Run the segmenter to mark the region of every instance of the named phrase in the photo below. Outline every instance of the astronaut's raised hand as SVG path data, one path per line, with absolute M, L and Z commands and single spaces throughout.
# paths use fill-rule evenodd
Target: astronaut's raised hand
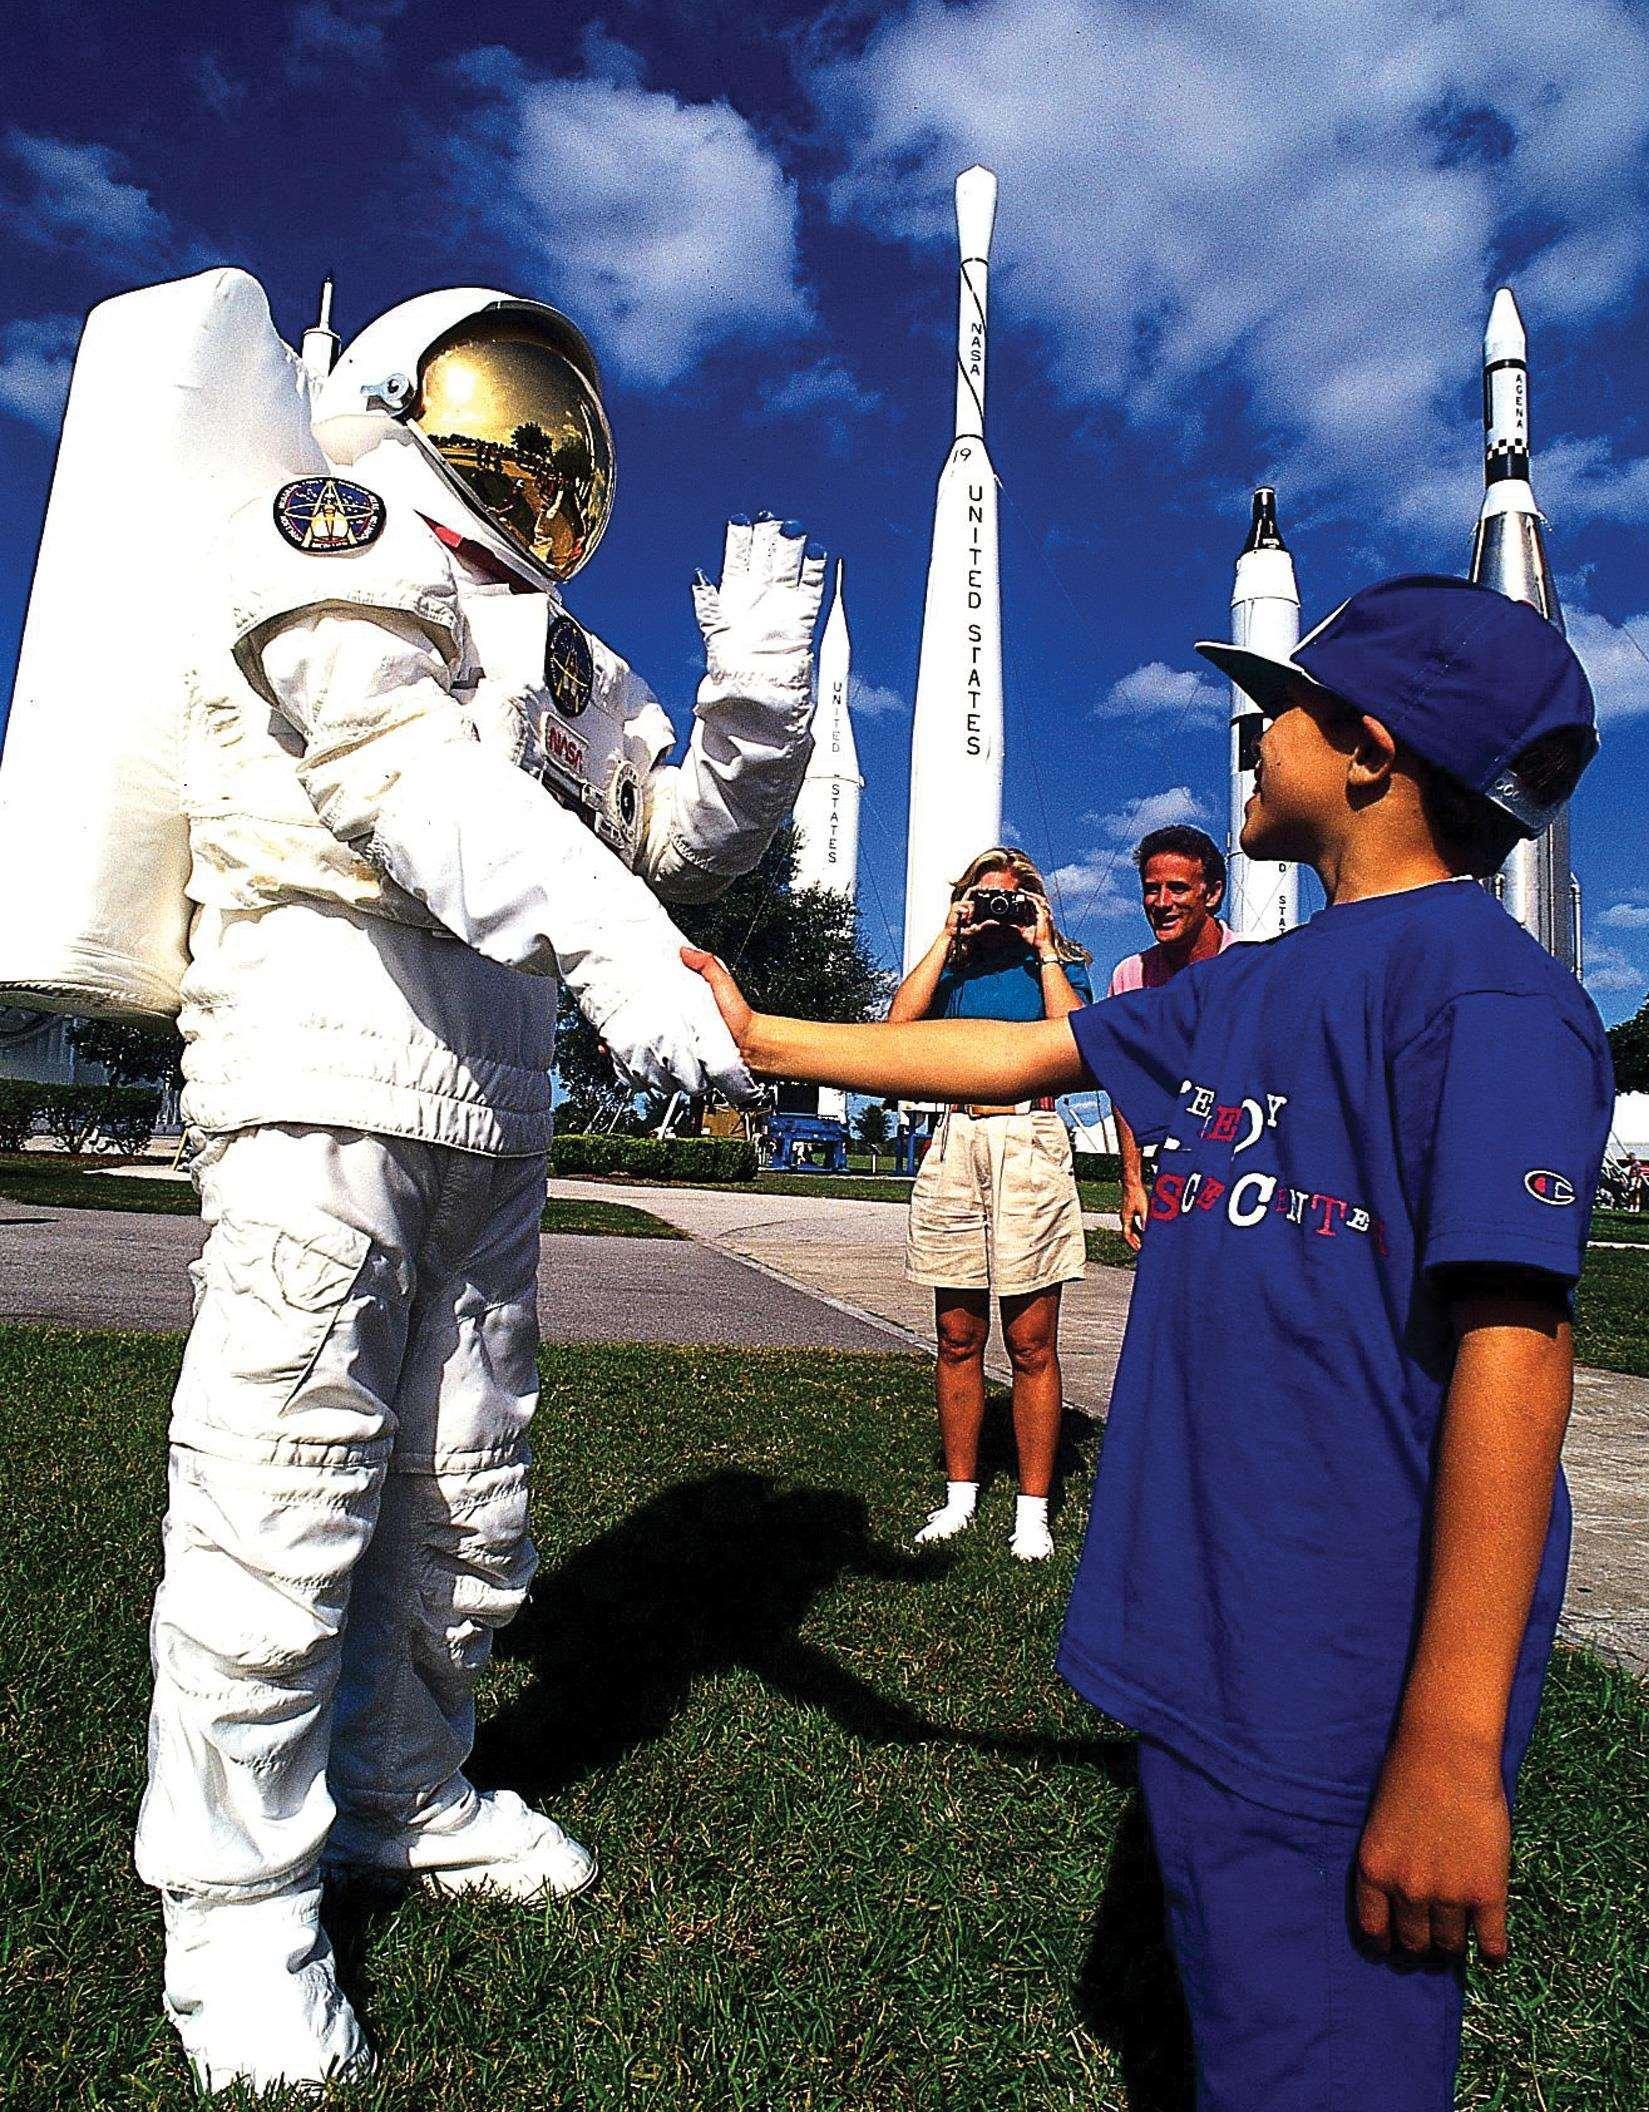
M 810 684 L 812 638 L 824 596 L 825 555 L 810 548 L 800 525 L 761 515 L 752 523 L 737 518 L 728 525 L 720 583 L 714 585 L 700 574 L 693 587 L 694 608 L 705 643 L 707 672 L 697 697 L 701 709 L 729 697 L 805 692 Z
M 755 1085 L 719 1013 L 708 985 L 678 960 L 673 964 L 661 962 L 646 991 L 626 1000 L 600 1022 L 600 1036 L 624 1074 L 638 1086 L 665 1093 L 679 1089 L 696 1098 L 714 1091 L 736 1104 L 752 1104 L 757 1097 Z

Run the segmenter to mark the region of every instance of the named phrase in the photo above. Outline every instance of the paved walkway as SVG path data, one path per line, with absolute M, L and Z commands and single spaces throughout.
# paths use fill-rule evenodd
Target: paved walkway
M 833 1309 L 802 1289 L 763 1278 L 731 1254 L 697 1241 L 556 1235 L 543 1240 L 539 1299 L 544 1338 L 562 1342 L 628 1341 L 785 1349 L 820 1348 L 875 1353 L 908 1347 L 871 1318 Z M 202 1248 L 203 1230 L 198 1217 L 72 1209 L 54 1210 L 0 1200 L 0 1319 L 163 1331 L 188 1327 L 193 1296 L 187 1270 Z
M 903 1279 L 904 1204 L 552 1181 L 551 1193 L 572 1196 L 595 1192 L 636 1205 L 791 1284 L 878 1318 L 915 1346 L 932 1353 L 932 1293 Z M 1577 1521 L 1563 1631 L 1642 1672 L 1649 1672 L 1649 1380 L 1583 1368 L 1577 1373 L 1575 1405 L 1564 1456 Z M 1133 1282 L 1127 1271 L 1092 1267 L 1083 1283 L 1066 1288 L 1061 1317 L 1061 1357 L 1068 1401 L 1088 1414 L 1105 1415 Z M 1007 1371 L 994 1334 L 991 1368 L 1000 1377 Z M 1645 1259 L 1645 1292 L 1649 1296 L 1649 1260 Z

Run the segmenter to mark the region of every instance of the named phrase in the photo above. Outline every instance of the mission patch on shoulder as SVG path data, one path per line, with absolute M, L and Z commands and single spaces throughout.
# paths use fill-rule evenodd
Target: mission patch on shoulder
M 550 623 L 546 641 L 545 681 L 555 705 L 564 717 L 575 718 L 585 711 L 593 694 L 594 671 L 593 658 L 587 637 L 573 619 L 561 613 Z
M 369 489 L 334 476 L 311 476 L 290 482 L 277 493 L 274 503 L 274 521 L 281 535 L 293 548 L 312 553 L 333 553 L 361 549 L 374 542 L 383 529 L 386 516 L 384 502 Z

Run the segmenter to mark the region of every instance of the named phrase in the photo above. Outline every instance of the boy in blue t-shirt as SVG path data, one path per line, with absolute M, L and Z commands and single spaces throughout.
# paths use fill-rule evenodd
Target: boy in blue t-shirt
M 1452 2101 L 1467 1935 L 1487 1964 L 1505 1957 L 1510 1791 L 1531 1731 L 1564 1588 L 1570 1508 L 1557 1461 L 1573 1390 L 1570 1311 L 1613 1102 L 1606 1039 L 1582 989 L 1471 880 L 1549 824 L 1597 747 L 1590 687 L 1563 636 L 1528 607 L 1454 579 L 1417 576 L 1359 592 L 1280 663 L 1235 647 L 1203 645 L 1269 718 L 1241 843 L 1249 857 L 1311 862 L 1330 905 L 1296 932 L 1231 950 L 1168 983 L 1039 1024 L 825 1027 L 752 1015 L 720 965 L 698 955 L 752 1070 L 917 1098 L 1000 1100 L 1103 1084 L 1139 1134 L 1162 1145 L 1093 1511 L 1058 1658 L 1075 1688 L 1140 1733 L 1140 1777 L 1194 2033 L 1201 2112 L 1430 2112 Z

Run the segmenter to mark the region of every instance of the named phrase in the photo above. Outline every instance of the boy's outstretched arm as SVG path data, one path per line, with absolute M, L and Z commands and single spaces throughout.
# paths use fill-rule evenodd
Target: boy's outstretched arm
M 948 1020 L 854 1025 L 823 1024 L 752 1012 L 727 969 L 712 955 L 688 947 L 682 958 L 708 980 L 727 1026 L 754 1075 L 836 1086 L 883 1097 L 997 1104 L 1080 1089 L 1091 1084 L 1067 1019 L 1049 1019 L 1032 1023 Z
M 1502 1749 L 1512 1684 L 1542 1556 L 1562 1441 L 1572 1398 L 1572 1331 L 1556 1290 L 1467 1292 L 1453 1306 L 1459 1346 L 1443 1420 L 1435 1484 L 1430 1569 L 1421 1628 L 1392 1741 L 1359 1849 L 1355 1880 L 1356 1919 L 1364 1936 L 1381 1950 L 1464 1952 L 1469 1930 L 1485 1964 L 1505 1958 L 1510 1826 L 1502 1775 Z

